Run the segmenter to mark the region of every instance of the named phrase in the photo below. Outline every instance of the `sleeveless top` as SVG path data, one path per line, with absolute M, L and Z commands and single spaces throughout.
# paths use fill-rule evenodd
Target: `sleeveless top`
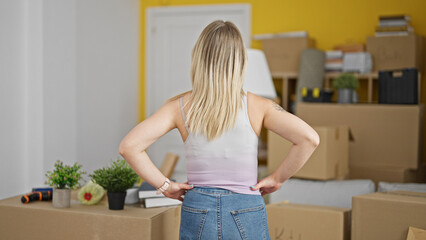
M 257 156 L 258 142 L 258 138 L 250 123 L 247 110 L 247 95 L 244 95 L 242 107 L 236 121 L 235 127 L 225 132 L 219 137 L 210 141 L 206 137 L 201 134 L 194 134 L 190 132 L 187 124 L 182 102 L 182 96 L 179 100 L 182 116 L 185 123 L 186 130 L 188 131 L 188 136 L 184 143 L 185 148 L 188 184 L 193 184 L 200 187 L 214 187 L 226 189 L 234 192 L 243 194 L 260 195 L 259 190 L 253 191 L 249 188 L 257 183 L 257 173 L 258 161 Z

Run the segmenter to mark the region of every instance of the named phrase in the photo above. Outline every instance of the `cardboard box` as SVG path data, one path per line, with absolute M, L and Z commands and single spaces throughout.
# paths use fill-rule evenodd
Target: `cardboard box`
M 109 210 L 106 201 L 102 201 L 100 204 L 91 206 L 84 205 L 72 199 L 71 208 L 65 209 L 57 209 L 52 207 L 52 202 L 32 202 L 28 204 L 22 204 L 20 200 L 21 196 L 17 196 L 0 201 L 0 239 L 30 239 L 34 240 L 63 239 L 79 239 L 83 240 L 104 239 L 171 239 L 177 239 L 179 234 L 180 214 L 180 207 L 167 207 L 146 209 L 136 205 L 131 206 L 126 205 L 124 210 L 116 211 Z
M 352 206 L 352 217 L 351 240 L 375 240 L 379 239 L 394 240 L 406 240 L 409 226 L 426 229 L 426 193 L 395 191 L 396 192 L 375 193 L 353 197 Z
M 296 112 L 298 116 L 312 126 L 319 125 L 347 125 L 351 130 L 354 140 L 349 143 L 349 166 L 392 166 L 396 167 L 417 169 L 420 163 L 422 146 L 423 105 L 400 105 L 366 104 L 334 104 L 298 103 Z
M 315 43 L 313 39 L 306 37 L 272 37 L 274 38 L 266 39 L 262 40 L 262 47 L 264 52 L 267 59 L 268 65 L 271 72 L 293 72 L 297 73 L 299 71 L 299 67 L 300 57 L 303 50 L 309 48 L 315 48 Z
M 424 169 L 426 167 L 420 167 L 417 169 L 413 169 L 397 167 L 387 166 L 358 166 L 350 165 L 349 168 L 349 179 L 371 179 L 376 185 L 381 181 L 385 182 L 404 183 L 410 183 L 423 182 L 423 177 L 426 173 Z
M 295 239 L 336 240 L 349 240 L 350 235 L 349 233 L 350 209 L 346 208 L 316 206 L 297 204 L 276 203 L 267 205 L 268 225 L 271 239 L 280 239 L 284 240 Z
M 421 229 L 412 227 L 409 227 L 408 235 L 406 240 L 425 240 L 426 238 L 426 230 Z
M 424 69 L 424 40 L 422 36 L 412 34 L 407 36 L 397 36 L 375 37 L 367 37 L 367 51 L 371 53 L 373 58 L 373 65 L 374 71 L 385 70 L 395 70 L 407 68 L 416 68 L 422 73 Z
M 311 179 L 324 180 L 335 179 L 339 178 L 341 179 L 345 178 L 348 173 L 349 143 L 349 129 L 345 126 L 330 126 L 326 127 L 315 126 L 313 127 L 320 136 L 320 144 L 307 162 L 294 176 L 295 177 Z M 281 163 L 290 150 L 292 143 L 276 134 L 270 131 L 268 133 L 268 171 L 273 172 Z

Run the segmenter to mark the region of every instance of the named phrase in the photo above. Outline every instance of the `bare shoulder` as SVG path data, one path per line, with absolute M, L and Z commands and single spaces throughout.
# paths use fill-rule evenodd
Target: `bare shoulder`
M 284 112 L 285 110 L 278 104 L 275 101 L 268 99 L 262 97 L 250 92 L 247 92 L 247 98 L 249 103 L 250 101 L 250 104 L 254 105 L 255 108 L 260 110 L 264 113 L 273 109 L 275 110 Z
M 253 104 L 258 105 L 256 106 L 261 106 L 265 104 L 267 102 L 271 100 L 262 97 L 251 92 L 247 92 L 247 97 L 248 101 L 249 101 Z

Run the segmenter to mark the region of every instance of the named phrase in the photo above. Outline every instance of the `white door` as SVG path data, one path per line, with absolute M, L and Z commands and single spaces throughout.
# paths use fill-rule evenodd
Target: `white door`
M 180 93 L 187 91 L 191 89 L 190 71 L 191 51 L 201 31 L 210 23 L 215 20 L 224 20 L 233 22 L 239 29 L 243 36 L 246 46 L 250 47 L 251 11 L 250 4 L 231 4 L 227 5 L 215 5 L 183 7 L 171 7 L 147 8 L 147 17 L 146 34 L 147 38 L 146 47 L 146 104 L 147 116 L 151 115 L 159 108 L 170 98 Z M 180 157 L 176 170 L 175 178 L 179 181 L 186 181 L 186 167 L 183 144 L 179 132 L 175 129 L 161 138 L 161 139 L 148 148 L 148 154 L 156 165 L 160 166 L 164 157 L 167 152 L 177 153 Z

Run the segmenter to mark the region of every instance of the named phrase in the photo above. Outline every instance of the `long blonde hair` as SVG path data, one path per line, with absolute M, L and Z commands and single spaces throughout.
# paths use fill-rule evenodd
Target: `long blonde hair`
M 245 94 L 243 90 L 243 85 L 244 73 L 247 62 L 247 55 L 244 43 L 241 35 L 238 29 L 233 23 L 218 20 L 211 23 L 203 30 L 194 47 L 192 53 L 191 73 L 192 87 L 193 87 L 190 99 L 191 104 L 187 114 L 187 123 L 191 132 L 196 134 L 200 133 L 205 136 L 210 140 L 214 139 L 220 136 L 227 130 L 235 126 L 238 114 L 242 107 L 242 101 Z

